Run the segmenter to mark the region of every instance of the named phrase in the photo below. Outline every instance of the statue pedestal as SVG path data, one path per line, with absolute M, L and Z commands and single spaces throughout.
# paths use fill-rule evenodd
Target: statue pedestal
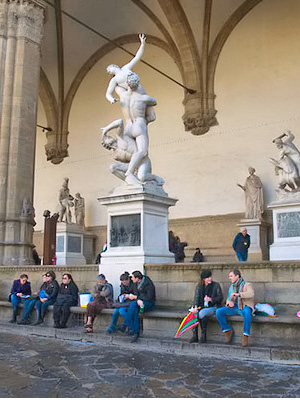
M 168 208 L 176 204 L 177 200 L 168 197 L 161 187 L 149 183 L 144 185 L 128 186 L 117 188 L 111 195 L 97 199 L 103 205 L 107 206 L 108 217 L 107 230 L 107 251 L 102 254 L 101 263 L 99 266 L 99 272 L 103 273 L 111 284 L 113 284 L 115 296 L 119 293 L 120 282 L 119 277 L 124 271 L 132 272 L 136 270 L 144 271 L 144 264 L 169 263 L 174 263 L 174 254 L 169 252 L 168 233 Z
M 250 236 L 250 247 L 248 251 L 248 260 L 252 261 L 269 260 L 269 254 L 267 238 L 267 231 L 270 224 L 269 224 L 263 220 L 255 219 L 243 219 L 237 224 L 240 228 L 245 227 L 247 230 L 247 232 Z
M 274 242 L 270 247 L 270 261 L 279 260 L 300 260 L 300 201 L 293 202 L 292 199 L 289 201 L 280 200 L 276 202 L 272 202 L 267 208 L 272 209 L 273 219 L 273 226 Z
M 68 224 L 64 222 L 57 223 L 56 242 L 56 258 L 57 256 L 56 265 L 82 265 L 86 264 L 86 260 L 83 254 L 84 230 L 82 226 L 75 224 Z

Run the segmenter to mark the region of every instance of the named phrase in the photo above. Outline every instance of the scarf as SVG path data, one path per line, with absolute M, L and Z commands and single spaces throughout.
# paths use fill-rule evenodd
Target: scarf
M 245 284 L 246 283 L 242 277 L 240 277 L 237 281 L 232 284 L 231 285 L 228 292 L 227 301 L 232 301 L 231 298 L 230 299 L 232 293 L 239 293 L 242 291 Z M 243 309 L 244 307 L 243 301 L 242 301 L 241 297 L 237 297 L 237 304 L 239 309 Z

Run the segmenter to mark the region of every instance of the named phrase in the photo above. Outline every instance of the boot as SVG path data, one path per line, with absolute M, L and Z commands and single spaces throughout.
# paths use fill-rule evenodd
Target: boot
M 245 335 L 243 335 L 242 342 L 242 346 L 244 347 L 248 347 L 249 343 L 249 336 Z
M 233 329 L 230 330 L 225 332 L 225 343 L 227 344 L 231 344 L 233 337 L 234 333 Z
M 207 329 L 207 317 L 203 317 L 205 318 L 200 319 L 201 332 L 201 336 L 200 341 L 202 343 L 206 343 L 207 341 L 206 333 Z
M 16 323 L 17 319 L 17 308 L 14 307 L 13 310 L 12 319 L 8 322 L 11 323 Z
M 190 343 L 198 343 L 198 327 L 197 325 L 194 329 L 193 327 L 193 335 L 189 342 Z

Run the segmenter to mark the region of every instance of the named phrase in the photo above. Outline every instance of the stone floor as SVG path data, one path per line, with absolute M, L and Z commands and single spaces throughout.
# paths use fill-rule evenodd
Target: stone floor
M 0 332 L 0 397 L 119 397 L 276 397 L 300 397 L 300 367 L 285 365 L 244 361 L 233 361 L 191 357 L 141 350 L 137 347 L 129 350 L 123 347 L 30 336 L 22 336 Z

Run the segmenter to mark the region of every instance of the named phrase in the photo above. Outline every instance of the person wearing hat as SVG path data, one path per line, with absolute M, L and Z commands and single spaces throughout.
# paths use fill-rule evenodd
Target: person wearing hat
M 207 322 L 208 318 L 214 315 L 218 307 L 221 307 L 223 299 L 222 289 L 219 283 L 213 281 L 212 274 L 211 270 L 203 270 L 200 276 L 201 280 L 197 286 L 195 291 L 194 302 L 194 307 L 191 309 L 197 309 L 198 317 L 200 321 L 201 331 L 201 343 L 205 343 L 207 340 Z M 193 336 L 189 343 L 194 343 L 198 342 L 198 325 L 193 330 Z M 198 311 L 199 307 L 201 309 Z
M 113 308 L 113 287 L 106 279 L 105 275 L 99 274 L 97 277 L 97 283 L 92 294 L 94 300 L 87 305 L 87 320 L 85 326 L 85 333 L 93 333 L 93 323 L 96 316 L 101 313 L 104 308 Z

